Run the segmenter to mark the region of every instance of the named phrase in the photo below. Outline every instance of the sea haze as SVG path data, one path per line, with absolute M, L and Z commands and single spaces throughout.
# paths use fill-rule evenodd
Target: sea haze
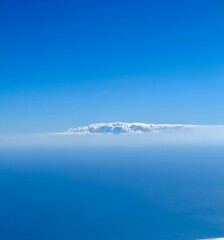
M 103 147 L 63 148 L 53 148 L 1 150 L 0 155 L 0 240 L 7 240 L 15 239 L 24 240 L 47 240 L 51 239 L 60 240 L 149 240 L 191 240 L 195 239 L 220 238 L 224 236 L 224 176 L 223 172 L 224 166 L 224 149 L 220 147 L 194 147 L 188 146 L 157 147 Z

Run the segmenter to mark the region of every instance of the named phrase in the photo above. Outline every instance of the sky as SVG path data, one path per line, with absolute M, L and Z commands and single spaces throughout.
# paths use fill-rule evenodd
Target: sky
M 22 134 L 64 131 L 68 129 L 93 123 L 122 121 L 129 122 L 184 124 L 207 124 L 211 125 L 224 124 L 224 4 L 222 0 L 157 1 L 129 0 L 99 1 L 95 0 L 57 1 L 1 0 L 0 5 L 0 17 L 1 27 L 0 50 L 0 134 Z

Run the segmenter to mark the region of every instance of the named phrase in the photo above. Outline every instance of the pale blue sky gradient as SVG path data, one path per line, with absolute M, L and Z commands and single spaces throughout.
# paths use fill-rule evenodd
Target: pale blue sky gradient
M 20 134 L 46 132 L 63 131 L 71 127 L 75 127 L 97 122 L 111 122 L 115 121 L 157 123 L 208 124 L 224 124 L 224 16 L 223 12 L 224 4 L 222 0 L 212 1 L 143 1 L 47 1 L 34 2 L 26 1 L 1 1 L 0 6 L 1 33 L 0 46 L 1 55 L 0 60 L 1 67 L 0 76 L 0 134 Z

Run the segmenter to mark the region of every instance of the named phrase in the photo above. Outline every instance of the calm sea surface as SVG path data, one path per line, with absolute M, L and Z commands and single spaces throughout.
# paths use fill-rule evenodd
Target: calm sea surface
M 224 237 L 224 150 L 220 147 L 189 147 L 125 148 L 118 148 L 42 149 L 28 150 L 22 149 L 0 150 L 0 240 L 8 240 L 102 240 L 188 240 L 205 238 Z

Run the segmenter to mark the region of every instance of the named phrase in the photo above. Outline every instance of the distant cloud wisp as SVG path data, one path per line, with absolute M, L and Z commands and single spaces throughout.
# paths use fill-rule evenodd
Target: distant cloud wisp
M 194 129 L 195 125 L 171 124 L 149 124 L 136 122 L 132 123 L 118 122 L 113 122 L 111 123 L 97 123 L 88 125 L 81 127 L 71 128 L 69 129 L 65 132 L 53 133 L 56 135 L 87 135 L 112 134 L 116 135 L 125 134 L 143 134 L 148 133 L 165 132 L 169 132 L 190 129 Z
M 224 237 L 219 237 L 221 238 L 212 238 L 200 239 L 196 239 L 199 240 L 224 240 Z

